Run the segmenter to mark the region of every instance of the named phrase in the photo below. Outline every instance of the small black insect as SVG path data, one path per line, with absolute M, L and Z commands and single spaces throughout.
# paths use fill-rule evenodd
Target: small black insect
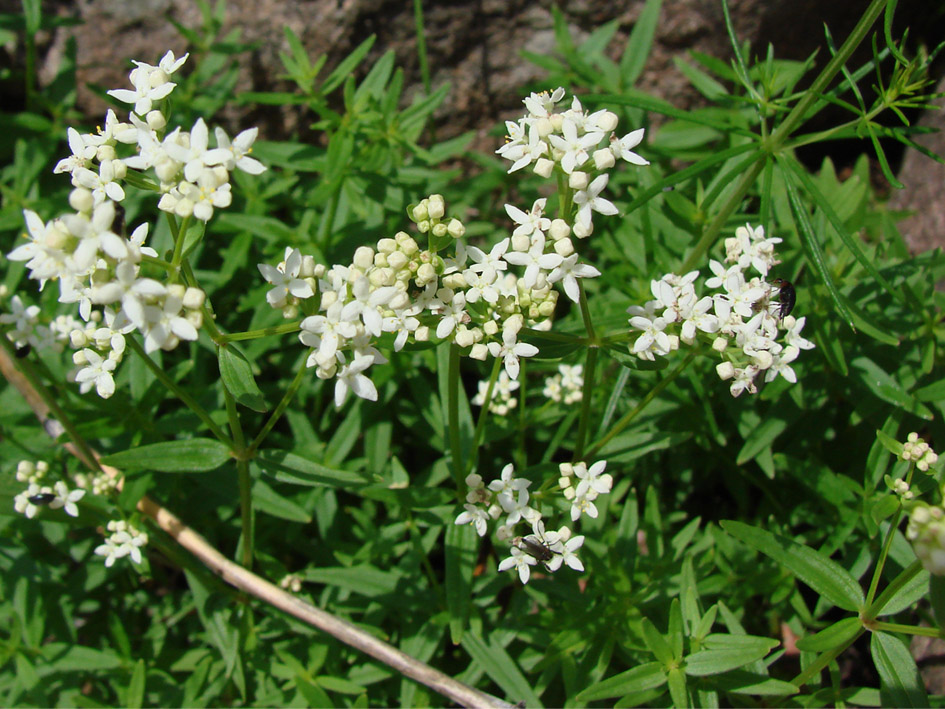
M 16 348 L 15 352 L 15 356 L 20 359 L 24 358 L 30 354 L 31 350 L 31 345 L 28 343 L 24 345 Z
M 796 292 L 793 284 L 786 280 L 781 278 L 774 278 L 771 284 L 778 288 L 778 300 L 776 301 L 779 305 L 779 319 L 783 320 L 792 310 L 796 301 Z
M 30 503 L 39 506 L 45 506 L 50 504 L 56 499 L 56 495 L 52 493 L 38 493 L 40 494 L 33 495 L 27 498 Z
M 543 562 L 547 562 L 551 560 L 555 554 L 560 553 L 553 550 L 543 541 L 534 540 L 519 537 L 514 541 L 518 547 L 532 556 L 537 560 Z

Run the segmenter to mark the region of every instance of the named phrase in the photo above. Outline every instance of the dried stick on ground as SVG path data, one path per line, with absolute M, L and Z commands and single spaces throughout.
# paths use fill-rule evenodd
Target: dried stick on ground
M 511 708 L 512 705 L 491 695 L 478 691 L 415 659 L 344 620 L 336 617 L 290 594 L 225 557 L 201 536 L 168 510 L 145 495 L 136 506 L 180 545 L 203 562 L 211 570 L 232 586 L 271 605 L 367 654 L 406 676 L 428 687 L 462 706 Z M 16 367 L 6 348 L 0 348 L 0 372 L 21 393 L 48 434 L 56 440 L 64 431 L 62 425 L 50 415 L 50 407 L 40 394 Z M 88 464 L 82 450 L 73 441 L 62 444 L 68 451 Z M 115 468 L 99 465 L 108 474 L 121 480 L 121 473 Z

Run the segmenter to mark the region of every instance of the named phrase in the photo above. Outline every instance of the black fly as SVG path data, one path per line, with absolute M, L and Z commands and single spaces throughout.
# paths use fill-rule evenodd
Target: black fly
M 53 493 L 38 493 L 40 494 L 33 495 L 27 498 L 30 503 L 37 506 L 45 506 L 50 504 L 56 499 L 56 495 Z
M 796 301 L 796 292 L 793 284 L 786 280 L 781 278 L 776 278 L 770 283 L 778 289 L 778 300 L 776 301 L 779 305 L 779 319 L 782 320 L 791 313 Z
M 527 537 L 517 537 L 513 540 L 513 544 L 547 566 L 548 562 L 552 560 L 555 555 L 561 555 L 561 552 L 554 550 L 542 536 L 536 533 Z

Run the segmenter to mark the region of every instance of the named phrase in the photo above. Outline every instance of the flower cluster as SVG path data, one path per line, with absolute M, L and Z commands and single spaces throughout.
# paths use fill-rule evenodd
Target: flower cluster
M 520 358 L 534 356 L 539 350 L 518 337 L 524 328 L 550 329 L 558 295 L 553 286 L 559 282 L 567 298 L 580 302 L 579 279 L 599 277 L 600 271 L 579 261 L 571 237 L 585 238 L 593 232 L 593 213 L 615 215 L 616 207 L 601 196 L 609 178 L 605 172 L 620 158 L 637 165 L 649 164 L 630 150 L 643 139 L 642 128 L 618 139 L 613 133 L 618 118 L 611 111 L 586 112 L 576 97 L 567 110 L 555 111 L 565 92 L 560 88 L 552 94 L 533 94 L 525 99 L 526 115 L 517 123 L 508 122 L 510 140 L 496 152 L 513 162 L 512 172 L 535 162 L 535 171 L 546 178 L 557 172 L 567 178 L 569 204 L 555 220 L 545 215 L 546 199 L 537 199 L 527 211 L 510 204 L 504 207 L 515 226 L 487 251 L 465 242 L 465 226 L 459 219 L 447 216 L 443 197 L 434 194 L 407 210 L 427 244 L 423 245 L 404 231 L 357 249 L 351 264 L 320 265 L 297 251 L 288 251 L 279 266 L 259 264 L 262 275 L 273 287 L 267 294 L 268 303 L 292 318 L 300 309 L 308 315 L 301 321 L 300 341 L 313 349 L 307 363 L 321 379 L 335 379 L 335 402 L 341 406 L 350 390 L 365 399 L 377 400 L 377 391 L 366 373 L 371 365 L 386 361 L 374 345 L 383 334 L 392 334 L 395 352 L 409 341 L 424 341 L 434 337 L 455 343 L 472 359 L 500 358 L 510 381 L 518 378 Z M 522 269 L 520 276 L 512 271 L 513 265 Z
M 906 538 L 911 541 L 917 557 L 921 562 L 924 568 L 934 575 L 945 576 L 945 510 L 940 506 L 933 506 L 923 502 L 915 503 L 910 513 L 909 521 L 906 531 Z
M 723 360 L 715 369 L 722 380 L 732 380 L 730 391 L 735 398 L 744 392 L 757 393 L 755 378 L 763 372 L 765 381 L 770 382 L 779 375 L 793 383 L 797 379 L 791 364 L 802 351 L 815 346 L 801 335 L 806 318 L 795 318 L 786 312 L 782 291 L 786 286 L 783 282 L 766 280 L 770 268 L 778 263 L 773 248 L 781 239 L 765 237 L 763 227 L 746 226 L 737 228 L 735 237 L 725 240 L 727 266 L 713 260 L 709 263 L 713 276 L 706 280 L 705 285 L 722 292 L 699 298 L 693 285 L 700 272 L 694 271 L 682 276 L 671 273 L 651 282 L 651 292 L 655 298 L 642 306 L 630 306 L 630 328 L 641 332 L 631 347 L 631 352 L 643 359 L 654 360 L 656 356 L 665 356 L 683 344 L 692 345 L 701 332 Z M 758 275 L 746 276 L 747 269 L 753 269 Z M 776 339 L 783 331 L 783 344 Z
M 69 156 L 58 163 L 54 172 L 70 174 L 74 188 L 68 201 L 75 212 L 47 222 L 28 209 L 24 213 L 30 240 L 7 255 L 13 261 L 26 261 L 31 277 L 43 287 L 47 281 L 58 281 L 60 303 L 77 303 L 79 315 L 87 323 L 104 321 L 104 326 L 74 328 L 70 334 L 79 371 L 76 376 L 83 393 L 93 388 L 105 399 L 115 391 L 113 373 L 122 357 L 125 334 L 140 331 L 147 352 L 174 349 L 182 340 L 195 341 L 203 319 L 204 292 L 179 282 L 179 247 L 172 264 L 159 260 L 157 252 L 145 245 L 149 226 L 143 223 L 125 237 L 121 202 L 126 198 L 122 183 L 131 171 L 139 173 L 133 183 L 148 186 L 160 194 L 159 208 L 183 218 L 177 246 L 182 246 L 188 218 L 209 221 L 215 209 L 230 205 L 229 173 L 237 168 L 255 176 L 266 168 L 248 155 L 256 136 L 256 128 L 242 133 L 232 142 L 222 130 L 216 129 L 216 147 L 210 149 L 207 125 L 200 119 L 189 132 L 177 128 L 167 133 L 167 117 L 157 105 L 177 86 L 169 79 L 185 62 L 168 51 L 157 67 L 138 61 L 130 76 L 134 89 L 109 91 L 115 99 L 135 105 L 128 122 L 121 122 L 112 109 L 107 112 L 104 127 L 89 135 L 68 128 Z M 4 322 L 16 323 L 16 333 L 27 332 L 23 325 L 34 315 L 15 298 Z M 140 271 L 149 263 L 164 280 L 144 276 Z M 93 318 L 93 306 L 103 307 L 97 320 Z
M 513 393 L 520 388 L 519 382 L 511 379 L 506 372 L 501 371 L 495 383 L 489 403 L 489 409 L 490 413 L 501 416 L 505 416 L 517 406 L 518 400 Z M 489 386 L 489 380 L 480 380 L 478 384 L 478 391 L 471 401 L 473 405 L 481 407 L 485 404 Z
M 105 557 L 105 567 L 111 567 L 118 558 L 130 556 L 135 564 L 142 563 L 141 547 L 145 546 L 148 542 L 148 533 L 139 530 L 124 520 L 113 520 L 108 522 L 107 529 L 110 533 L 103 543 L 95 548 L 95 554 Z
M 486 536 L 489 520 L 502 520 L 496 532 L 497 539 L 511 542 L 510 556 L 498 564 L 501 572 L 515 567 L 523 584 L 528 582 L 531 567 L 542 561 L 549 571 L 556 571 L 563 563 L 580 572 L 585 568 L 575 553 L 584 543 L 584 535 L 572 536 L 572 531 L 566 524 L 556 531 L 546 531 L 542 513 L 530 505 L 529 480 L 514 477 L 514 465 L 508 464 L 503 469 L 500 477 L 486 485 L 478 474 L 471 474 L 465 479 L 468 489 L 464 511 L 455 519 L 455 524 L 474 526 L 479 536 Z M 597 510 L 592 501 L 599 495 L 610 491 L 612 480 L 610 475 L 603 473 L 607 462 L 600 461 L 587 468 L 586 463 L 562 464 L 560 470 L 563 476 L 560 482 L 564 497 L 570 502 L 572 523 L 577 521 L 583 514 L 597 517 Z M 522 522 L 531 526 L 532 533 L 522 537 L 514 537 L 514 527 Z M 577 476 L 580 481 L 575 488 L 571 483 L 571 476 Z
M 16 475 L 17 481 L 28 484 L 28 488 L 14 497 L 14 510 L 30 519 L 37 515 L 41 507 L 56 509 L 62 508 L 65 513 L 76 518 L 79 514 L 77 504 L 85 494 L 84 490 L 71 490 L 65 482 L 57 481 L 52 485 L 44 484 L 49 470 L 48 464 L 43 461 L 35 462 L 23 460 L 18 463 Z
M 583 364 L 572 365 L 560 364 L 558 368 L 558 372 L 545 380 L 543 394 L 552 401 L 568 405 L 582 401 L 584 380 L 583 375 Z
M 937 454 L 933 451 L 927 442 L 919 438 L 918 432 L 911 432 L 908 436 L 906 441 L 903 445 L 903 449 L 900 459 L 906 461 L 913 462 L 918 469 L 924 472 L 928 471 L 929 467 L 937 462 L 938 458 Z

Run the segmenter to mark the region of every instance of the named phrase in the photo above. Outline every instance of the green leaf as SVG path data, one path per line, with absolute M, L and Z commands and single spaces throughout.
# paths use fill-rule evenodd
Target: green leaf
M 686 674 L 692 676 L 703 676 L 723 673 L 744 666 L 762 658 L 774 647 L 780 644 L 778 640 L 757 636 L 716 634 L 707 636 L 703 644 L 707 649 L 686 656 L 684 669 Z
M 649 619 L 643 617 L 642 624 L 642 630 L 647 647 L 664 666 L 671 666 L 675 661 L 670 645 L 664 637 Z
M 254 462 L 265 472 L 280 481 L 299 485 L 350 488 L 362 486 L 370 482 L 363 477 L 355 473 L 343 470 L 334 469 L 292 453 L 275 450 L 268 450 L 259 452 Z
M 891 598 L 885 601 L 885 592 L 878 597 L 876 603 L 871 607 L 877 616 L 896 614 L 911 607 L 926 595 L 931 575 L 928 571 L 923 568 L 918 570 Z M 899 575 L 914 573 L 908 568 L 903 570 Z M 914 565 L 920 565 L 917 560 Z
M 206 472 L 216 469 L 231 459 L 229 448 L 218 440 L 203 438 L 196 438 L 179 441 L 171 441 L 141 446 L 102 457 L 102 463 L 122 469 L 145 469 L 163 472 Z
M 86 672 L 115 669 L 121 666 L 121 659 L 117 654 L 71 643 L 55 642 L 46 644 L 41 647 L 41 653 L 44 660 L 42 668 L 44 674 L 63 672 Z
M 581 703 L 622 696 L 634 692 L 643 691 L 659 687 L 666 683 L 667 677 L 662 665 L 658 662 L 650 662 L 638 666 L 592 685 L 578 693 L 575 699 Z
M 807 251 L 808 259 L 824 284 L 838 312 L 851 329 L 855 329 L 853 325 L 853 315 L 838 290 L 831 275 L 822 246 L 811 223 L 809 214 L 806 206 L 801 200 L 789 169 L 784 169 L 783 163 L 785 158 L 778 156 L 777 164 L 782 168 L 781 173 L 795 220 L 798 232 Z
M 731 520 L 720 522 L 724 530 L 744 543 L 766 555 L 787 568 L 797 577 L 834 605 L 849 611 L 858 611 L 863 605 L 865 600 L 861 587 L 853 576 L 845 569 L 827 557 L 808 547 L 799 544 L 788 538 L 770 533 L 762 529 Z
M 219 366 L 223 383 L 238 403 L 260 413 L 268 412 L 268 407 L 256 383 L 251 370 L 251 366 L 245 355 L 234 345 L 230 344 L 219 347 L 218 354 Z
M 860 634 L 864 632 L 862 623 L 858 617 L 847 617 L 833 624 L 813 635 L 802 638 L 797 641 L 797 647 L 803 651 L 822 652 L 835 648 L 848 646 Z
M 722 691 L 741 694 L 768 696 L 784 696 L 798 693 L 800 691 L 797 686 L 788 682 L 771 678 L 755 673 L 743 670 L 734 670 L 711 679 L 712 685 Z
M 667 680 L 671 699 L 676 707 L 687 707 L 693 704 L 689 698 L 689 693 L 687 689 L 686 678 L 685 674 L 678 668 L 672 668 L 667 675 Z
M 124 696 L 124 704 L 131 709 L 137 709 L 143 706 L 143 701 L 146 683 L 146 666 L 143 659 L 139 659 L 135 664 L 129 684 Z
M 658 24 L 662 0 L 647 0 L 634 25 L 620 59 L 620 69 L 623 86 L 631 86 L 635 83 L 642 73 L 651 50 L 653 41 Z
M 305 510 L 295 503 L 277 493 L 261 480 L 256 480 L 252 489 L 253 504 L 259 511 L 286 520 L 306 524 L 312 521 L 311 517 Z
M 300 574 L 305 581 L 324 584 L 333 587 L 347 590 L 368 598 L 377 598 L 387 596 L 395 592 L 403 577 L 398 571 L 385 571 L 369 565 L 360 565 L 351 567 L 330 567 L 310 568 Z
M 466 624 L 468 620 L 472 597 L 472 579 L 477 556 L 478 536 L 471 525 L 448 524 L 446 531 L 446 549 L 445 553 L 446 573 L 446 596 L 449 613 L 451 639 L 454 645 L 461 642 Z
M 901 456 L 904 448 L 902 443 L 879 429 L 877 429 L 876 434 L 877 440 L 893 455 L 897 457 Z
M 904 390 L 898 382 L 870 359 L 863 355 L 852 360 L 851 364 L 855 370 L 859 371 L 861 380 L 874 395 L 886 402 L 899 407 L 909 413 L 930 421 L 934 419 L 933 413 L 925 406 Z
M 929 589 L 930 601 L 935 617 L 940 627 L 945 627 L 945 577 L 933 575 L 930 579 Z
M 462 646 L 482 669 L 507 695 L 525 703 L 529 707 L 539 707 L 543 706 L 530 684 L 523 675 L 514 659 L 500 646 L 493 643 L 488 645 L 484 641 L 476 632 L 466 632 L 463 637 Z
M 883 631 L 873 631 L 870 648 L 873 661 L 881 680 L 881 699 L 884 706 L 907 707 L 929 707 L 929 700 L 922 683 L 917 666 L 908 649 L 897 637 Z
M 746 439 L 744 444 L 736 459 L 736 465 L 742 466 L 770 448 L 775 440 L 788 427 L 788 421 L 773 415 L 762 419 L 761 423 L 753 429 Z

